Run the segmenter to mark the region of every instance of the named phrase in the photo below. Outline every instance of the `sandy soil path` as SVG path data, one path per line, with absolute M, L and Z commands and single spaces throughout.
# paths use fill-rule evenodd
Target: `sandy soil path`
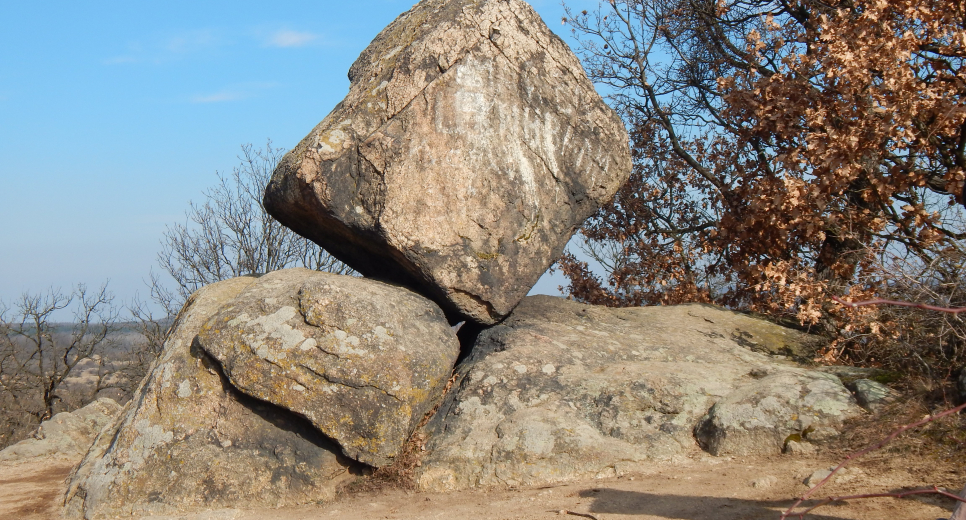
M 777 519 L 783 509 L 808 488 L 801 481 L 815 470 L 834 464 L 832 458 L 778 458 L 739 461 L 700 456 L 675 464 L 655 465 L 648 474 L 543 487 L 439 494 L 386 490 L 346 496 L 330 504 L 259 510 L 221 510 L 165 517 L 153 517 L 149 520 L 245 520 L 268 519 L 291 520 L 333 519 L 357 520 L 368 519 L 578 520 L 582 518 L 656 520 L 678 519 L 699 520 L 744 520 Z M 59 504 L 71 466 L 70 461 L 38 459 L 0 467 L 0 519 L 42 520 L 59 518 Z M 936 469 L 900 461 L 860 463 L 819 496 L 876 492 L 936 484 L 955 487 L 966 475 L 949 472 L 936 474 Z M 932 520 L 948 518 L 954 502 L 930 497 L 919 499 L 883 499 L 859 500 L 823 507 L 807 517 L 813 520 Z

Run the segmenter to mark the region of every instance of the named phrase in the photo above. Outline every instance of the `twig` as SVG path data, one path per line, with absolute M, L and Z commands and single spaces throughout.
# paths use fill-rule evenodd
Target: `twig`
M 958 308 L 934 306 L 926 304 L 902 301 L 883 299 L 879 298 L 855 302 L 848 302 L 843 300 L 836 296 L 832 296 L 833 300 L 843 305 L 853 308 L 863 306 L 878 305 L 882 304 L 908 307 L 947 313 L 954 314 L 958 314 L 966 311 L 966 307 L 956 307 Z
M 599 520 L 598 517 L 591 514 L 581 513 L 568 510 L 562 509 L 558 511 L 558 514 L 565 515 L 563 514 L 582 517 L 587 518 L 594 520 Z
M 850 498 L 861 498 L 887 496 L 899 498 L 904 494 L 918 494 L 931 493 L 944 495 L 966 503 L 966 499 L 934 488 L 930 490 L 918 490 L 914 492 L 886 493 L 879 494 L 861 495 L 850 497 L 832 497 L 800 513 L 791 512 L 800 505 L 831 479 L 837 472 L 853 460 L 870 452 L 881 448 L 893 440 L 899 435 L 909 430 L 966 409 L 966 403 L 955 407 L 944 411 L 938 414 L 930 416 L 915 423 L 904 425 L 879 442 L 860 451 L 846 457 L 839 465 L 834 468 L 830 474 L 809 490 L 781 515 L 780 520 L 784 520 L 791 516 L 797 516 L 800 520 L 809 512 L 822 505 L 835 501 L 844 500 Z

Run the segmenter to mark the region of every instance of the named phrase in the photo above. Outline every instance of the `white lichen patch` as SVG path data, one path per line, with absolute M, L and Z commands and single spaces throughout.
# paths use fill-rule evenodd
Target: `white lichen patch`
M 304 392 L 307 388 L 303 386 L 302 385 L 297 383 L 293 383 L 291 387 L 294 390 L 300 392 Z
M 335 340 L 331 348 L 333 354 L 341 356 L 349 355 L 360 356 L 368 356 L 369 352 L 364 349 L 355 348 L 361 344 L 361 339 L 342 330 L 337 330 L 332 333 L 331 337 Z
M 178 388 L 177 395 L 180 398 L 186 398 L 191 396 L 192 392 L 190 383 L 186 379 L 180 383 Z
M 317 151 L 324 154 L 331 154 L 341 150 L 342 144 L 346 139 L 346 134 L 339 127 L 319 135 Z
M 381 326 L 376 326 L 374 329 L 374 335 L 377 339 L 386 341 L 392 339 L 392 337 L 385 327 Z
M 406 47 L 402 46 L 397 46 L 391 50 L 385 55 L 380 59 L 384 60 L 388 60 L 392 58 L 402 50 Z
M 161 370 L 161 388 L 165 389 L 169 387 L 171 383 L 170 381 L 172 376 L 172 368 L 171 364 L 164 364 Z
M 299 347 L 300 351 L 305 351 L 313 349 L 318 346 L 318 342 L 313 338 L 306 338 Z
M 282 359 L 286 357 L 285 351 L 291 350 L 297 347 L 302 348 L 306 341 L 304 334 L 287 323 L 298 315 L 298 310 L 290 306 L 285 306 L 278 309 L 275 313 L 248 321 L 248 327 L 258 326 L 262 327 L 262 332 L 254 334 L 250 341 L 256 350 L 256 354 L 264 359 Z M 274 340 L 272 345 L 282 352 L 273 352 L 264 342 L 270 339 Z
M 512 368 L 513 368 L 513 370 L 520 374 L 525 374 L 528 370 L 528 369 L 525 365 L 521 364 L 514 364 Z
M 243 324 L 248 323 L 251 319 L 248 314 L 244 313 L 227 322 L 227 326 L 236 327 Z
M 548 363 L 541 368 L 542 372 L 548 375 L 553 375 L 556 371 L 556 367 L 552 364 Z
M 146 419 L 140 419 L 134 426 L 139 435 L 136 438 L 130 450 L 130 461 L 135 469 L 139 467 L 143 464 L 146 457 L 154 452 L 156 447 L 172 442 L 173 438 L 173 431 L 165 431 L 163 427 L 159 425 L 153 425 Z

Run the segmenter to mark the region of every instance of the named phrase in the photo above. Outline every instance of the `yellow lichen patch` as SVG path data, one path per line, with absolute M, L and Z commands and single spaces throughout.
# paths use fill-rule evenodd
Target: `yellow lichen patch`
M 520 242 L 525 242 L 531 239 L 538 228 L 541 220 L 541 213 L 538 211 L 534 218 L 528 224 L 526 228 L 521 235 L 517 236 L 513 241 Z

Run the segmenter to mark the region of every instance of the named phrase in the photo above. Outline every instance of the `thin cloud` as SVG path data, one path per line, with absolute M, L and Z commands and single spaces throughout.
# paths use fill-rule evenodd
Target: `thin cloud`
M 312 33 L 289 30 L 280 30 L 270 35 L 265 44 L 272 47 L 286 48 L 297 47 L 303 47 L 317 40 L 319 36 Z

